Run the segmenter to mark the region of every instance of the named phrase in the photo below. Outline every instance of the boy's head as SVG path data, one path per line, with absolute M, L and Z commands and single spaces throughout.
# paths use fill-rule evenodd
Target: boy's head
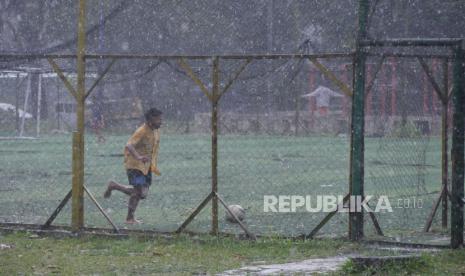
M 157 129 L 161 127 L 162 121 L 161 117 L 162 113 L 161 111 L 155 108 L 150 108 L 145 114 L 145 119 L 148 126 L 153 129 Z

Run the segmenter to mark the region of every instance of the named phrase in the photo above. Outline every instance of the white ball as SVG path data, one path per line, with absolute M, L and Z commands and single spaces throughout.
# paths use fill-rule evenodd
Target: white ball
M 245 210 L 239 205 L 229 205 L 228 207 L 231 212 L 240 220 L 238 221 L 243 221 L 245 217 Z M 237 223 L 237 222 L 227 209 L 226 211 L 225 209 L 225 217 L 228 222 Z

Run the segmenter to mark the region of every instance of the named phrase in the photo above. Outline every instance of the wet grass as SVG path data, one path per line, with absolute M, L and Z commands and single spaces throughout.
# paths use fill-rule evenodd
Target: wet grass
M 293 262 L 306 259 L 354 255 L 375 256 L 398 255 L 393 251 L 388 252 L 338 239 L 324 239 L 301 241 L 295 241 L 272 238 L 262 239 L 255 242 L 222 237 L 218 238 L 207 235 L 191 236 L 180 235 L 180 236 L 151 238 L 143 236 L 134 236 L 124 239 L 97 237 L 87 237 L 61 238 L 42 236 L 25 232 L 0 234 L 0 275 L 175 275 L 212 274 L 255 264 L 267 264 Z M 358 268 L 350 260 L 338 271 L 330 275 L 462 275 L 465 271 L 465 250 L 444 250 L 439 252 L 424 254 L 418 259 L 400 264 L 389 264 L 379 267 Z
M 257 242 L 241 241 L 230 238 L 217 238 L 209 236 L 178 236 L 170 239 L 162 238 L 149 239 L 142 237 L 131 237 L 126 239 L 102 238 L 98 237 L 76 238 L 63 238 L 41 237 L 29 233 L 17 233 L 0 236 L 0 243 L 10 245 L 14 248 L 0 250 L 0 275 L 30 275 L 34 274 L 47 275 L 51 274 L 68 275 L 151 275 L 155 274 L 190 275 L 194 273 L 207 273 L 211 274 L 234 268 L 238 268 L 255 262 L 274 263 L 280 263 L 316 257 L 323 257 L 344 254 L 358 250 L 357 246 L 341 240 L 313 240 L 292 242 L 288 240 L 270 239 L 262 239 Z

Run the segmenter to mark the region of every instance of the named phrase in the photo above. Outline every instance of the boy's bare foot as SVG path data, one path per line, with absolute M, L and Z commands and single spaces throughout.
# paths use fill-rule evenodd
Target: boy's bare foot
M 103 195 L 104 197 L 105 198 L 109 198 L 111 195 L 111 193 L 113 189 L 113 181 L 109 181 L 107 185 L 107 188 Z
M 125 223 L 131 225 L 140 224 L 144 223 L 140 220 L 136 219 L 128 219 L 130 220 L 126 220 Z

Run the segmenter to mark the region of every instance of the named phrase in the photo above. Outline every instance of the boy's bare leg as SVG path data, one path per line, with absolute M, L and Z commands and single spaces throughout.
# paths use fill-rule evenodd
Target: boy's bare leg
M 104 198 L 108 198 L 111 196 L 111 192 L 114 190 L 117 190 L 127 195 L 132 195 L 134 188 L 132 187 L 123 185 L 118 183 L 114 181 L 109 181 L 107 187 L 106 191 L 104 193 Z
M 128 224 L 137 224 L 142 222 L 136 219 L 135 220 L 134 214 L 137 208 L 139 202 L 141 198 L 141 187 L 134 187 L 130 196 L 128 204 L 128 212 L 126 220 L 127 225 Z

